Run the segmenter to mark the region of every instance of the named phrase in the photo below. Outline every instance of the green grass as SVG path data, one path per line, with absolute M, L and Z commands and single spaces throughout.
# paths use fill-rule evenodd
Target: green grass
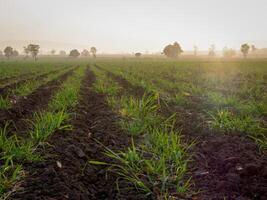
M 121 127 L 126 130 L 130 134 L 134 136 L 140 135 L 145 133 L 146 130 L 152 127 L 161 122 L 161 118 L 155 113 L 158 111 L 159 107 L 158 101 L 158 97 L 157 93 L 152 95 L 144 95 L 141 99 L 137 99 L 133 97 L 122 96 L 120 100 L 120 111 L 119 109 L 120 114 L 123 118 L 120 123 Z
M 11 104 L 9 98 L 5 97 L 7 98 L 5 98 L 1 96 L 0 97 L 0 109 L 7 109 L 11 107 Z
M 220 109 L 222 110 L 218 110 L 215 114 L 210 114 L 211 118 L 210 124 L 212 129 L 215 129 L 224 133 L 233 133 L 237 132 L 239 133 L 243 133 L 254 139 L 256 141 L 260 148 L 264 150 L 267 149 L 266 142 L 267 128 L 264 128 L 259 120 L 255 120 L 255 119 L 248 115 L 240 116 L 233 113 L 227 110 L 223 109 Z
M 112 96 L 117 95 L 119 93 L 120 89 L 120 88 L 116 83 L 109 79 L 108 80 L 98 79 L 97 79 L 95 84 L 94 82 L 94 87 L 97 92 L 99 93 L 106 94 Z
M 93 161 L 89 161 L 90 164 L 105 164 L 110 166 L 109 170 L 117 173 L 120 177 L 117 181 L 118 189 L 120 189 L 120 185 L 119 181 L 123 180 L 131 183 L 134 188 L 141 191 L 146 195 L 151 195 L 155 198 L 161 198 L 165 197 L 167 198 L 173 195 L 184 195 L 188 190 L 190 186 L 190 180 L 184 177 L 187 172 L 188 158 L 187 150 L 190 146 L 184 144 L 180 133 L 173 130 L 172 126 L 169 122 L 165 122 L 163 127 L 156 127 L 145 131 L 148 131 L 146 135 L 145 142 L 141 145 L 136 146 L 132 140 L 132 146 L 128 148 L 128 150 L 124 152 L 116 152 L 106 148 L 105 154 L 114 160 L 114 163 L 106 163 Z
M 56 130 L 66 130 L 71 129 L 71 125 L 64 125 L 69 118 L 69 114 L 62 110 L 63 111 L 55 112 L 54 112 L 35 113 L 34 120 L 32 123 L 32 130 L 30 131 L 30 135 L 33 141 L 35 141 L 38 143 L 43 142 Z
M 26 140 L 17 136 L 13 134 L 10 135 L 12 136 L 8 136 L 8 130 L 7 132 L 8 124 L 3 128 L 0 128 L 0 197 L 4 195 L 8 188 L 12 186 L 13 183 L 19 179 L 22 173 L 22 166 L 20 165 L 26 161 L 36 161 L 40 159 L 39 155 L 34 154 L 35 149 L 34 142 L 30 140 Z
M 25 95 L 29 94 L 35 89 L 43 82 L 41 81 L 25 81 L 27 82 L 23 84 L 14 89 L 14 90 L 10 91 L 10 93 L 14 94 L 12 95 L 23 96 L 27 96 Z

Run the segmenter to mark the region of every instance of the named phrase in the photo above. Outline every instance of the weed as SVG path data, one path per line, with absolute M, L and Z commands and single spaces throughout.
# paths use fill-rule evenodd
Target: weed
M 7 109 L 11 107 L 11 104 L 9 99 L 7 98 L 9 97 L 3 98 L 5 97 L 0 96 L 0 109 Z
M 33 140 L 37 142 L 42 142 L 46 140 L 55 130 L 64 130 L 69 129 L 72 127 L 69 125 L 62 125 L 69 119 L 69 115 L 63 109 L 62 111 L 56 112 L 55 112 L 35 113 L 34 117 L 34 121 L 32 121 L 32 125 L 33 127 L 31 131 L 30 130 L 30 135 Z

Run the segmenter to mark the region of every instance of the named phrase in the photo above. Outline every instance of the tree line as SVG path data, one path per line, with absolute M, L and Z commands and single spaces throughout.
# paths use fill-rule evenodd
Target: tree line
M 80 55 L 84 57 L 89 57 L 91 54 L 93 58 L 97 58 L 96 57 L 97 50 L 96 47 L 91 47 L 90 50 L 85 49 L 81 52 L 80 52 L 76 49 L 71 50 L 69 54 L 69 57 L 75 58 L 80 56 Z M 25 59 L 29 57 L 30 56 L 35 60 L 37 60 L 37 57 L 39 53 L 40 47 L 40 45 L 34 44 L 29 44 L 28 46 L 24 46 L 23 49 L 23 51 L 25 55 Z M 19 52 L 11 47 L 12 46 L 8 46 L 2 51 L 4 52 L 0 51 L 0 56 L 4 55 L 4 56 L 8 58 L 15 57 L 19 56 Z M 58 55 L 65 56 L 67 55 L 66 51 L 62 50 L 58 53 L 60 54 Z M 55 56 L 56 50 L 51 50 L 51 54 Z
M 173 44 L 168 44 L 168 45 L 164 47 L 162 54 L 169 58 L 176 58 L 178 57 L 184 52 L 178 42 L 174 42 Z M 69 54 L 69 57 L 76 58 L 80 56 L 87 57 L 89 57 L 91 54 L 93 58 L 97 58 L 96 57 L 97 50 L 96 47 L 91 47 L 90 50 L 84 49 L 84 50 L 80 52 L 76 49 L 71 50 Z M 40 46 L 36 44 L 30 44 L 27 46 L 23 47 L 24 54 L 26 55 L 25 58 L 27 58 L 30 56 L 35 60 L 37 60 L 37 55 L 39 54 Z M 12 57 L 15 57 L 19 56 L 19 52 L 11 47 L 12 46 L 8 46 L 3 50 L 5 51 L 0 51 L 0 56 L 4 54 L 8 59 Z M 246 58 L 249 52 L 249 50 L 253 51 L 257 50 L 255 46 L 253 45 L 250 46 L 246 43 L 241 45 L 240 50 L 244 57 L 245 58 Z M 229 58 L 230 58 L 236 55 L 236 51 L 232 49 L 225 47 L 223 50 L 223 56 Z M 216 50 L 215 45 L 211 45 L 208 51 L 208 55 L 213 58 L 216 54 Z M 198 47 L 194 45 L 194 55 L 197 56 L 198 52 Z M 59 53 L 60 56 L 65 56 L 68 54 L 64 51 L 62 49 Z M 56 51 L 55 49 L 51 50 L 51 55 L 55 55 Z M 141 57 L 142 54 L 138 52 L 139 53 L 135 53 L 136 58 L 137 57 Z
M 178 57 L 184 52 L 178 42 L 174 42 L 173 44 L 170 44 L 166 46 L 165 47 L 163 50 L 162 54 L 163 54 L 167 57 L 172 58 L 176 58 Z M 256 50 L 256 47 L 253 45 L 251 45 L 251 47 L 246 43 L 244 44 L 242 44 L 240 48 L 240 52 L 242 53 L 244 58 L 246 58 L 249 52 L 249 50 L 254 51 Z M 232 57 L 236 55 L 236 51 L 232 49 L 225 47 L 223 50 L 223 56 L 228 58 Z M 214 57 L 216 55 L 215 50 L 216 50 L 215 45 L 211 45 L 209 49 L 208 54 L 210 57 Z M 197 56 L 198 50 L 197 46 L 194 46 L 194 55 Z

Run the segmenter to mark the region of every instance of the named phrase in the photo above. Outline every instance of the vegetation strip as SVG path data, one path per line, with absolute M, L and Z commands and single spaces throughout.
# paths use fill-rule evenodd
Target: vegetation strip
M 1 190 L 1 196 L 6 197 L 13 193 L 17 189 L 16 187 L 18 183 L 6 194 L 7 188 L 11 188 L 12 184 L 19 179 L 22 174 L 22 169 L 26 169 L 28 165 L 37 163 L 42 159 L 40 155 L 36 150 L 40 151 L 38 147 L 45 147 L 45 141 L 51 134 L 57 130 L 68 130 L 72 127 L 65 123 L 69 116 L 69 109 L 77 103 L 78 96 L 78 92 L 80 85 L 80 80 L 84 70 L 80 68 L 75 71 L 75 75 L 67 80 L 63 85 L 61 90 L 56 94 L 48 105 L 48 110 L 44 111 L 35 112 L 34 116 L 31 122 L 31 126 L 27 131 L 28 135 L 20 137 L 15 134 L 8 136 L 7 129 L 1 129 L 1 141 L 3 141 L 0 151 L 1 161 L 5 164 L 1 166 L 0 174 L 1 182 L 0 186 Z
M 188 159 L 187 154 L 189 146 L 182 142 L 181 134 L 173 126 L 173 115 L 169 118 L 163 118 L 158 112 L 160 108 L 158 102 L 158 96 L 154 94 L 139 96 L 138 98 L 129 95 L 129 91 L 134 91 L 129 82 L 121 77 L 107 73 L 107 77 L 114 77 L 111 79 L 107 78 L 100 72 L 98 75 L 98 81 L 95 86 L 97 90 L 101 87 L 103 92 L 110 92 L 108 100 L 112 106 L 120 112 L 123 117 L 120 122 L 121 127 L 132 136 L 132 144 L 127 151 L 116 152 L 107 148 L 105 154 L 118 162 L 105 163 L 101 162 L 100 164 L 111 165 L 111 171 L 115 171 L 120 176 L 123 181 L 119 181 L 117 186 L 123 185 L 121 182 L 131 183 L 133 187 L 141 191 L 143 195 L 152 198 L 164 199 L 173 198 L 180 198 L 184 196 L 188 189 L 190 182 L 185 177 Z M 121 86 L 125 94 L 118 98 L 114 88 L 119 94 Z M 113 80 L 124 84 L 116 87 Z

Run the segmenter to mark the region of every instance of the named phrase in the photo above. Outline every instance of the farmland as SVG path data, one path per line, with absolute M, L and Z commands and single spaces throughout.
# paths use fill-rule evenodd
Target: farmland
M 41 58 L 36 62 L 28 60 L 0 60 L 0 198 L 7 199 L 267 199 L 267 59 L 174 59 L 152 58 L 101 58 L 93 59 Z

